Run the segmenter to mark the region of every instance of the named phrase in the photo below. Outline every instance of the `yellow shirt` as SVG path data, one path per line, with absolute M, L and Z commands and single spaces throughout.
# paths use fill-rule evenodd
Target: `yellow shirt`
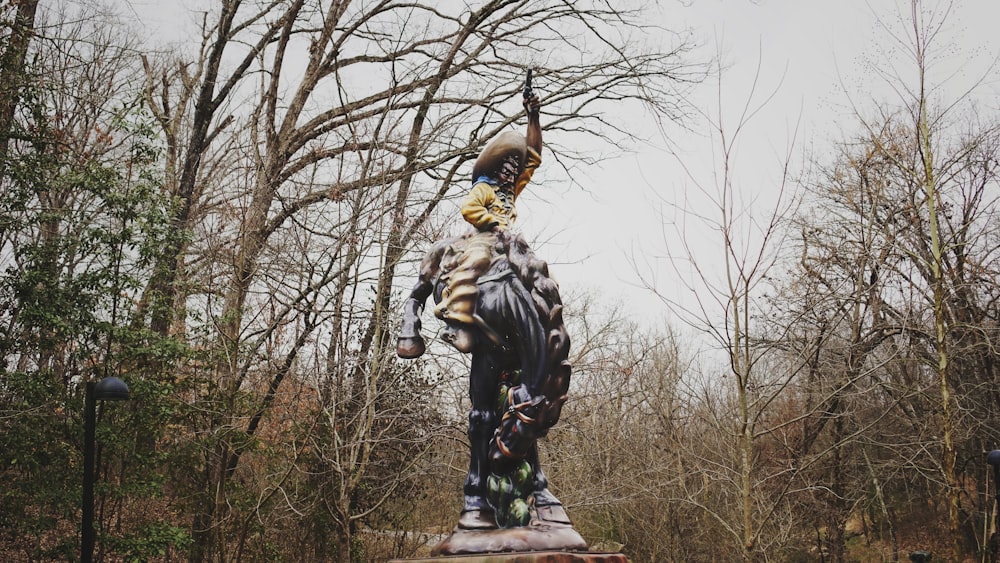
M 541 163 L 541 155 L 532 148 L 528 147 L 525 168 L 515 183 L 512 193 L 506 192 L 487 182 L 478 182 L 473 185 L 472 189 L 463 202 L 461 212 L 465 220 L 481 231 L 490 230 L 494 225 L 498 225 L 501 230 L 505 230 L 516 220 L 516 211 L 514 202 L 530 181 L 535 170 Z

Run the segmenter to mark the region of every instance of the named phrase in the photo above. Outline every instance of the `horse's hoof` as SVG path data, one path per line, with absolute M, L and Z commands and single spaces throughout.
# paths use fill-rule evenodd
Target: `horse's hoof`
M 426 348 L 424 341 L 419 335 L 412 337 L 399 337 L 397 343 L 397 355 L 402 358 L 407 359 L 413 359 L 419 357 L 425 352 Z
M 458 524 L 458 529 L 475 530 L 498 529 L 494 513 L 492 510 L 478 509 L 476 510 L 462 511 Z
M 562 505 L 556 505 L 536 506 L 536 513 L 539 520 L 561 524 L 572 525 L 572 523 Z
M 561 503 L 557 497 L 551 493 L 547 487 L 536 491 L 533 493 L 535 506 L 550 506 L 557 505 L 561 506 Z
M 492 508 L 484 496 L 477 494 L 465 494 L 462 512 L 470 512 L 480 510 L 492 512 Z

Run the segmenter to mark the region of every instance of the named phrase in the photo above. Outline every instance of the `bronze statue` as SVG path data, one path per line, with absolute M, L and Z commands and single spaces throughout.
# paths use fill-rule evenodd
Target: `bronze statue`
M 549 276 L 547 264 L 536 257 L 523 237 L 509 230 L 516 217 L 514 203 L 541 162 L 540 100 L 530 90 L 530 72 L 522 102 L 528 116 L 527 135 L 505 132 L 487 145 L 473 166 L 473 186 L 462 206 L 462 216 L 477 229 L 466 235 L 437 242 L 422 260 L 418 281 L 406 301 L 396 353 L 403 358 L 416 358 L 426 351 L 420 332 L 420 314 L 428 297 L 435 296 L 435 315 L 447 324 L 443 338 L 462 352 L 471 352 L 469 435 L 472 450 L 458 530 L 484 530 L 538 526 L 571 532 L 556 540 L 569 545 L 542 545 L 546 548 L 586 549 L 586 544 L 573 530 L 559 500 L 549 491 L 547 480 L 540 466 L 536 442 L 557 422 L 569 386 L 571 367 L 567 360 L 570 343 L 562 318 L 562 306 L 557 283 Z

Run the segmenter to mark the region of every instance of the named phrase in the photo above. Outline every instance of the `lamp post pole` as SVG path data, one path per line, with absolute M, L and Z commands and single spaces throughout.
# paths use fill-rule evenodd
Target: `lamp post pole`
M 107 377 L 98 382 L 88 381 L 85 390 L 85 418 L 84 455 L 83 494 L 81 545 L 81 563 L 92 563 L 95 544 L 94 515 L 95 454 L 96 448 L 96 400 L 127 400 L 129 396 L 128 386 L 122 380 L 116 377 Z
M 89 380 L 86 385 L 85 400 L 84 474 L 83 481 L 83 502 L 81 563 L 91 563 L 93 558 L 95 535 L 93 524 L 94 513 L 95 454 L 96 400 L 94 396 L 96 383 Z

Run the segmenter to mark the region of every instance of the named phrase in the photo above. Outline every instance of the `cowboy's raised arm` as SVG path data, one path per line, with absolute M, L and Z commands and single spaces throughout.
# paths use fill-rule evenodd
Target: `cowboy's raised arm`
M 527 97 L 523 99 L 523 105 L 528 117 L 528 123 L 526 135 L 527 146 L 533 148 L 540 156 L 542 148 L 542 135 L 540 121 L 540 111 L 541 104 L 537 95 L 532 93 Z

